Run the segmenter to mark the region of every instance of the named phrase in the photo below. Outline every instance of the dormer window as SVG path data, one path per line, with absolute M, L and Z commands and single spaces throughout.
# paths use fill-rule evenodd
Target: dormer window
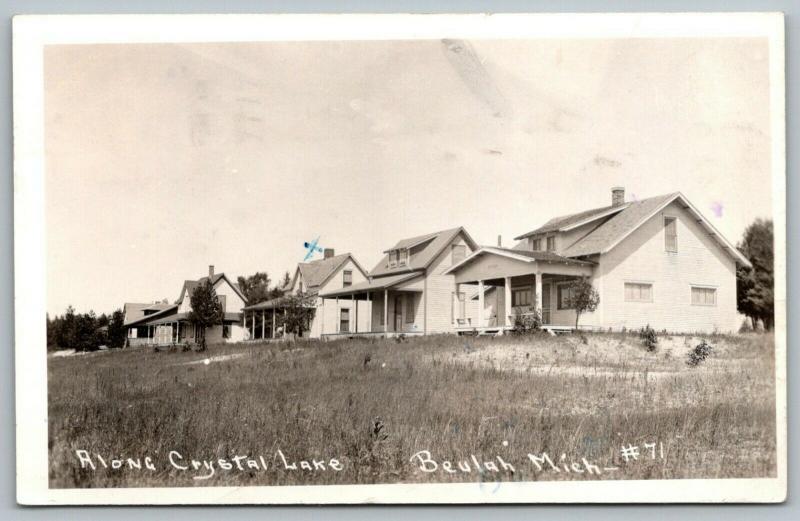
M 531 239 L 531 245 L 532 251 L 541 251 L 541 238 Z
M 409 259 L 409 252 L 406 248 L 401 250 L 393 250 L 389 252 L 389 261 L 388 266 L 391 268 L 399 266 L 407 266 Z
M 547 251 L 555 251 L 556 248 L 555 243 L 555 236 L 550 236 L 552 237 L 547 237 L 546 241 L 546 245 Z
M 398 262 L 399 266 L 406 266 L 408 263 L 409 253 L 410 252 L 406 249 L 399 251 L 399 258 Z

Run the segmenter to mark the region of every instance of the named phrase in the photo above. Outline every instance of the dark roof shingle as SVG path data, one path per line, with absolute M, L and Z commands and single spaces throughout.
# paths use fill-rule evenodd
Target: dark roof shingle
M 400 266 L 392 268 L 388 267 L 389 257 L 386 253 L 369 274 L 372 278 L 426 269 L 438 255 L 458 234 L 463 232 L 466 241 L 476 250 L 477 245 L 462 226 L 450 229 L 400 240 L 388 251 L 407 248 L 416 245 L 423 245 L 422 249 L 411 256 L 407 266 Z
M 560 252 L 563 256 L 573 257 L 589 255 L 604 252 L 617 241 L 635 229 L 645 219 L 663 205 L 680 195 L 676 192 L 627 203 L 624 211 L 618 213 L 603 223 L 590 233 Z
M 612 215 L 616 212 L 624 210 L 630 203 L 626 203 L 617 207 L 609 206 L 592 209 L 572 214 L 552 218 L 539 228 L 514 238 L 520 240 L 538 234 L 556 231 L 569 226 L 594 218 L 598 218 L 604 215 Z

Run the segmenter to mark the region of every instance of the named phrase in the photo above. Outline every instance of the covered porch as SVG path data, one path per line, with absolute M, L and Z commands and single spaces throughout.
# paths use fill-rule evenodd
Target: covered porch
M 242 319 L 244 328 L 248 333 L 247 340 L 269 340 L 282 338 L 286 328 L 284 319 L 286 312 L 283 297 L 279 297 L 249 306 L 244 307 Z
M 200 341 L 199 332 L 189 320 L 188 313 L 183 312 L 159 317 L 150 317 L 129 325 L 127 340 L 129 346 L 165 346 L 196 342 Z M 240 319 L 238 313 L 225 313 L 221 330 L 217 335 L 226 340 L 230 335 L 231 325 L 237 323 Z M 210 333 L 207 331 L 207 339 Z
M 501 334 L 513 328 L 517 317 L 539 315 L 543 329 L 553 332 L 571 331 L 575 324 L 575 312 L 564 304 L 569 294 L 569 284 L 574 280 L 592 275 L 594 266 L 591 262 L 561 257 L 551 252 L 538 252 L 520 251 L 497 248 L 482 248 L 460 263 L 449 269 L 448 273 L 454 275 L 454 328 L 457 333 L 490 334 Z M 466 301 L 468 297 L 471 301 L 469 307 Z
M 348 314 L 339 316 L 333 328 L 325 328 L 322 337 L 328 339 L 362 337 L 392 337 L 402 335 L 421 335 L 425 333 L 422 275 L 416 273 L 382 277 L 340 289 L 325 292 L 320 294 L 324 306 L 327 299 L 341 312 Z M 359 306 L 355 305 L 359 301 L 367 303 L 368 315 L 364 329 L 360 329 L 358 313 Z M 352 304 L 347 308 L 341 308 L 340 303 L 348 301 Z M 355 310 L 355 316 L 351 317 L 349 310 Z

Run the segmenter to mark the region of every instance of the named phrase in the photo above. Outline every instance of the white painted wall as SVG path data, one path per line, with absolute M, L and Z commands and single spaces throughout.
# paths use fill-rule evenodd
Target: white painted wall
M 359 332 L 367 331 L 371 309 L 371 305 L 365 301 L 353 301 L 348 298 L 340 298 L 337 306 L 337 300 L 329 298 L 325 299 L 317 298 L 317 308 L 309 332 L 309 338 L 318 338 L 323 334 L 335 333 L 339 332 L 340 318 L 340 309 L 345 308 L 350 309 L 350 332 L 355 331 L 356 318 Z M 337 290 L 344 288 L 344 271 L 348 270 L 352 271 L 352 286 L 365 282 L 367 279 L 365 275 L 352 260 L 352 258 L 348 258 L 331 276 L 328 280 L 318 291 L 323 292 Z M 356 307 L 358 316 L 356 317 Z M 299 284 L 298 280 L 295 285 Z
M 423 298 L 423 302 L 419 309 L 424 312 L 425 305 L 427 302 L 427 333 L 442 333 L 454 331 L 454 324 L 452 320 L 452 301 L 455 288 L 455 276 L 450 274 L 446 275 L 442 273 L 453 265 L 451 252 L 453 245 L 464 245 L 466 249 L 467 257 L 474 251 L 464 238 L 463 233 L 459 233 L 435 260 L 427 270 L 426 283 L 427 297 Z M 424 328 L 426 324 L 418 324 L 419 328 Z M 420 319 L 424 315 L 419 315 Z
M 638 229 L 619 245 L 600 258 L 594 284 L 602 289 L 600 307 L 595 315 L 604 327 L 621 328 L 639 328 L 648 324 L 655 329 L 681 332 L 710 331 L 737 331 L 740 323 L 736 307 L 736 262 L 696 222 L 694 217 L 674 202 Z M 651 282 L 653 286 L 653 303 L 625 302 L 624 297 L 624 282 Z M 717 304 L 713 306 L 691 305 L 691 284 L 713 286 L 717 288 Z M 663 221 L 665 215 L 677 217 L 678 253 L 665 252 Z

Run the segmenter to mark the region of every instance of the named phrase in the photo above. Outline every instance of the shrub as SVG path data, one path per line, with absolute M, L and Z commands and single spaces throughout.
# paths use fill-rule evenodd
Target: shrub
M 688 356 L 687 365 L 694 367 L 698 366 L 702 362 L 706 360 L 711 354 L 713 347 L 704 340 L 703 338 L 700 343 L 691 350 L 689 351 Z
M 653 328 L 652 329 L 649 324 L 645 327 L 640 329 L 639 333 L 639 337 L 647 350 L 647 351 L 652 352 L 656 350 L 658 342 L 658 338 L 657 334 Z
M 530 313 L 524 313 L 519 309 L 514 309 L 514 321 L 512 333 L 516 335 L 521 335 L 528 334 L 540 331 L 542 323 L 540 311 L 536 310 Z

